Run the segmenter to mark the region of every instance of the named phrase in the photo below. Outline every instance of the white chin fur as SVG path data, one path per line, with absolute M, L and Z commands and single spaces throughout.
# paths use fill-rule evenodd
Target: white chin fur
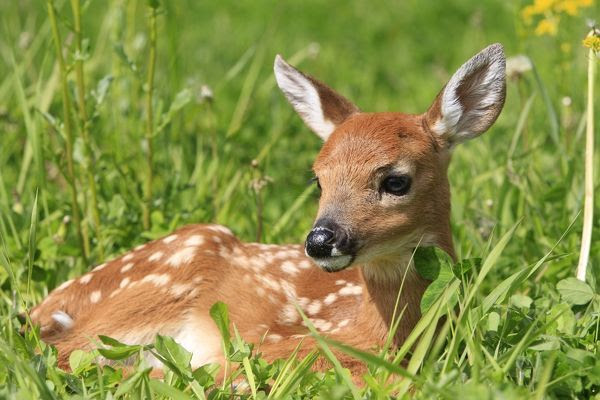
M 335 270 L 339 270 L 346 267 L 351 263 L 352 259 L 352 255 L 341 255 L 341 256 L 318 258 L 313 258 L 313 261 L 320 267 L 326 270 L 332 271 Z

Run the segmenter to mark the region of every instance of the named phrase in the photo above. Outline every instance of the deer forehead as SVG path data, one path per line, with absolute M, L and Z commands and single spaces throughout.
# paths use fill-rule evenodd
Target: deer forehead
M 352 172 L 363 175 L 365 171 L 374 171 L 385 166 L 394 166 L 414 168 L 414 165 L 434 154 L 436 146 L 433 136 L 423 129 L 421 116 L 398 113 L 361 113 L 351 117 L 342 124 L 338 128 L 325 143 L 314 164 L 314 169 L 317 174 L 324 171 L 344 170 L 345 174 Z

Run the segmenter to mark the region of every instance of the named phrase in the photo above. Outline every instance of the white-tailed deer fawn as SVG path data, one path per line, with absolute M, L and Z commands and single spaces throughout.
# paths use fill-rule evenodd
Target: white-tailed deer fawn
M 71 350 L 92 347 L 90 343 L 100 333 L 130 344 L 150 343 L 158 333 L 171 336 L 193 354 L 192 366 L 223 361 L 219 332 L 209 316 L 209 309 L 217 300 L 228 304 L 231 319 L 245 340 L 256 343 L 266 336 L 260 352 L 269 359 L 287 355 L 308 332 L 294 304 L 298 304 L 321 333 L 365 350 L 375 348 L 386 340 L 401 281 L 405 279 L 399 305 L 405 312 L 394 338 L 396 345 L 404 340 L 420 317 L 419 302 L 428 282 L 419 276 L 409 262 L 416 244 L 440 247 L 454 257 L 450 225 L 450 199 L 447 169 L 453 146 L 485 132 L 498 117 L 505 99 L 505 58 L 501 44 L 494 44 L 486 48 L 465 63 L 451 78 L 425 113 L 417 115 L 397 113 L 364 113 L 349 101 L 322 83 L 300 72 L 277 56 L 274 67 L 277 83 L 289 101 L 307 125 L 325 141 L 314 165 L 314 172 L 321 191 L 318 215 L 304 245 L 270 245 L 240 242 L 227 228 L 217 225 L 191 225 L 180 229 L 168 236 L 140 246 L 118 258 L 98 266 L 82 277 L 68 281 L 57 288 L 31 312 L 32 321 L 40 325 L 43 339 L 59 348 L 59 364 L 67 367 Z M 362 368 L 348 359 L 341 360 L 357 375 Z

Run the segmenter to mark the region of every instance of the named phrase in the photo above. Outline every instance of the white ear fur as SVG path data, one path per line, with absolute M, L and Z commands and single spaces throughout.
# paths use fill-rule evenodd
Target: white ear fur
M 279 87 L 293 107 L 308 126 L 312 130 L 325 141 L 329 137 L 339 123 L 349 115 L 358 110 L 353 104 L 323 84 L 305 75 L 286 62 L 281 56 L 277 54 L 274 64 L 275 77 Z M 328 101 L 329 107 L 323 104 L 322 98 Z
M 506 89 L 505 70 L 505 58 L 502 44 L 493 44 L 484 49 L 464 64 L 459 69 L 451 78 L 430 109 L 427 116 L 430 129 L 436 134 L 445 139 L 449 146 L 477 137 L 488 129 L 495 121 L 503 107 Z

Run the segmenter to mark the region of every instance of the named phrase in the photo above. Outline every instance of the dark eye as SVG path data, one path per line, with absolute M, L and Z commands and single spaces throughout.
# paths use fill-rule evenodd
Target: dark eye
M 410 189 L 411 183 L 411 177 L 407 175 L 400 175 L 396 176 L 389 176 L 382 181 L 381 190 L 388 193 L 393 195 L 400 196 L 407 194 Z
M 317 186 L 319 191 L 321 191 L 321 187 L 318 177 L 314 176 L 316 177 L 311 178 L 311 181 L 316 183 Z

